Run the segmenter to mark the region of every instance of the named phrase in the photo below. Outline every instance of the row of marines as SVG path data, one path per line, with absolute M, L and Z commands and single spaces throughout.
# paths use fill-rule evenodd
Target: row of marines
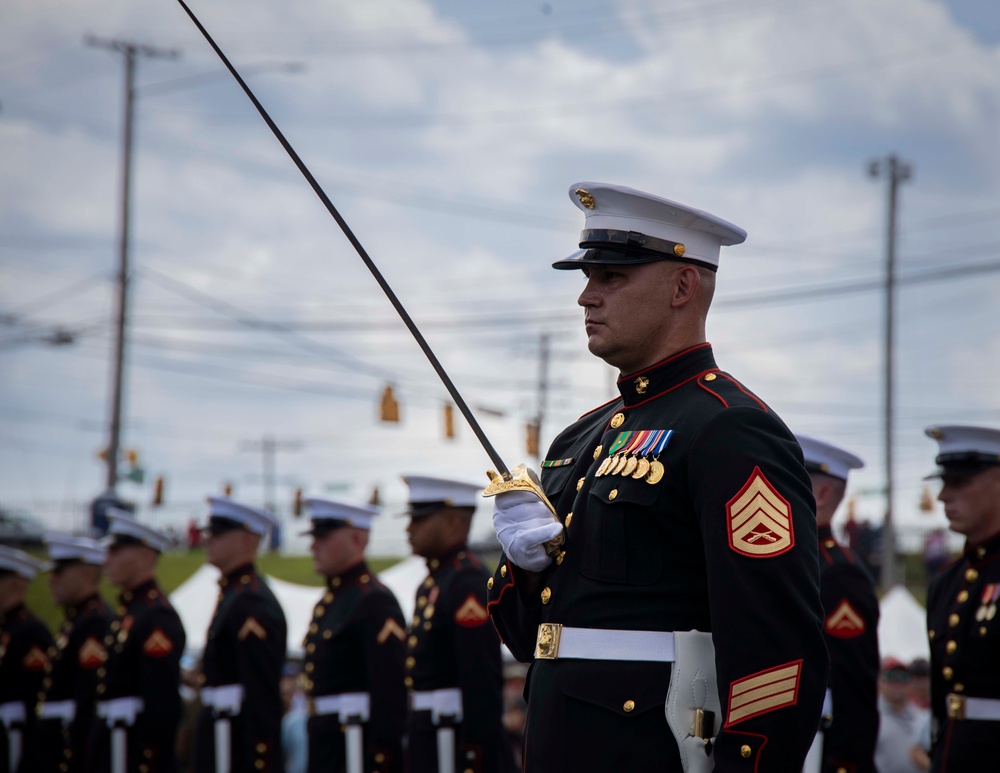
M 829 444 L 795 435 L 765 401 L 718 365 L 705 332 L 723 246 L 741 244 L 747 232 L 708 212 L 622 186 L 580 181 L 569 188 L 570 199 L 586 218 L 576 252 L 552 266 L 581 271 L 586 281 L 579 297 L 590 352 L 620 372 L 615 399 L 585 414 L 556 437 L 541 464 L 540 481 L 523 470 L 491 482 L 494 527 L 504 552 L 490 577 L 464 544 L 479 488 L 411 478 L 410 537 L 414 552 L 427 558 L 429 574 L 417 594 L 415 616 L 408 622 L 362 560 L 371 512 L 339 502 L 314 502 L 314 559 L 329 583 L 306 638 L 306 686 L 311 699 L 310 765 L 315 769 L 442 771 L 506 770 L 511 762 L 499 739 L 500 672 L 497 634 L 528 670 L 524 770 L 801 771 L 871 771 L 874 745 L 877 601 L 856 557 L 836 543 L 828 525 L 859 459 Z M 927 619 L 932 663 L 933 771 L 988 770 L 1000 756 L 1000 623 L 994 622 L 1000 593 L 1000 431 L 943 424 L 927 430 L 939 444 L 940 499 L 953 530 L 967 538 L 963 556 L 939 573 L 929 589 Z M 272 696 L 284 647 L 284 618 L 251 563 L 262 527 L 233 502 L 213 502 L 208 559 L 223 570 L 221 597 L 205 648 L 200 770 L 265 770 L 279 759 L 275 722 L 255 718 L 269 709 L 250 682 L 259 678 Z M 152 579 L 156 534 L 127 519 L 115 519 L 112 553 L 144 555 L 148 570 L 130 575 L 111 558 L 108 579 L 126 589 L 102 646 L 87 770 L 105 771 L 113 750 L 139 773 L 170 768 L 175 690 L 158 683 L 149 695 L 136 695 L 160 670 L 175 679 L 184 632 Z M 39 628 L 20 607 L 5 604 L 4 646 L 23 673 L 43 677 L 59 646 L 14 647 L 11 625 Z M 33 753 L 11 729 L 27 730 L 34 717 L 5 693 L 0 709 L 10 756 Z M 46 696 L 43 684 L 39 721 L 56 720 Z M 396 697 L 379 706 L 382 682 Z M 68 746 L 67 769 L 81 747 Z
M 301 684 L 308 701 L 308 770 L 313 771 L 434 771 L 513 771 L 513 758 L 503 729 L 500 643 L 484 605 L 488 572 L 466 544 L 481 486 L 435 478 L 409 475 L 409 537 L 415 553 L 426 558 L 428 574 L 416 592 L 414 618 L 405 621 L 397 599 L 369 568 L 364 555 L 378 507 L 339 500 L 309 499 L 314 567 L 327 581 L 305 636 Z M 65 620 L 55 638 L 24 604 L 27 587 L 44 564 L 27 553 L 0 546 L 0 769 L 4 772 L 173 773 L 178 767 L 176 740 L 182 717 L 180 661 L 187 642 L 180 617 L 155 579 L 157 558 L 169 546 L 166 536 L 123 511 L 111 509 L 108 545 L 86 537 L 48 535 L 52 596 L 65 609 Z M 261 541 L 276 524 L 269 512 L 223 497 L 210 497 L 205 560 L 220 569 L 219 594 L 202 653 L 194 769 L 214 773 L 282 770 L 280 677 L 286 660 L 287 628 L 283 610 L 254 563 Z M 102 568 L 109 582 L 121 590 L 116 608 L 108 607 L 98 594 Z

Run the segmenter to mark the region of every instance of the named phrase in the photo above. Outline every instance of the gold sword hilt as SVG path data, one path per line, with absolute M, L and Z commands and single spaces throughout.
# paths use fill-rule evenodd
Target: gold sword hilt
M 529 491 L 535 495 L 546 505 L 555 521 L 561 524 L 556 512 L 555 508 L 546 496 L 536 473 L 521 463 L 506 475 L 502 475 L 492 470 L 487 471 L 490 482 L 483 492 L 483 497 L 492 497 L 498 494 L 513 491 Z M 565 542 L 565 529 L 557 537 L 545 543 L 545 553 L 551 557 L 557 558 Z

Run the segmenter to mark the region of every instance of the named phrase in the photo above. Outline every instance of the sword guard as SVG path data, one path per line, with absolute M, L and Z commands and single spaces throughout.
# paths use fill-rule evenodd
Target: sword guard
M 539 498 L 549 510 L 554 520 L 561 523 L 558 518 L 555 508 L 546 496 L 536 473 L 524 464 L 520 464 L 512 470 L 502 475 L 492 470 L 486 471 L 490 481 L 483 493 L 483 497 L 492 497 L 502 493 L 513 491 L 529 491 Z M 548 556 L 555 557 L 560 553 L 565 541 L 565 529 L 559 536 L 545 543 L 545 551 Z

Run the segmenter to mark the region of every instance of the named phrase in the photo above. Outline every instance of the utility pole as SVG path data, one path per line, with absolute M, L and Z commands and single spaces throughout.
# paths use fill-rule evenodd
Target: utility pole
M 545 452 L 542 447 L 543 437 L 542 432 L 547 406 L 547 396 L 549 387 L 548 376 L 550 353 L 550 333 L 542 333 L 540 337 L 540 349 L 538 395 L 538 403 L 536 423 L 540 458 L 544 457 Z
M 893 456 L 894 331 L 895 259 L 897 198 L 898 184 L 911 178 L 912 166 L 893 155 L 884 158 L 872 160 L 869 165 L 869 174 L 873 179 L 885 175 L 888 180 L 887 230 L 886 239 L 886 277 L 884 347 L 884 409 L 886 504 L 885 515 L 882 532 L 880 585 L 884 592 L 895 584 L 895 533 L 893 517 Z
M 276 516 L 276 455 L 278 450 L 298 450 L 304 444 L 300 441 L 280 441 L 271 435 L 266 435 L 259 441 L 248 441 L 241 444 L 241 451 L 262 451 L 262 465 L 263 507 Z
M 174 59 L 179 56 L 178 51 L 159 49 L 150 46 L 114 40 L 104 40 L 88 35 L 85 39 L 86 45 L 114 51 L 123 54 L 125 58 L 125 105 L 120 197 L 120 226 L 116 338 L 112 385 L 112 397 L 107 462 L 106 489 L 112 492 L 116 489 L 122 414 L 125 341 L 127 317 L 127 306 L 129 275 L 128 255 L 129 241 L 129 213 L 131 178 L 133 123 L 133 106 L 135 95 L 134 81 L 137 56 Z

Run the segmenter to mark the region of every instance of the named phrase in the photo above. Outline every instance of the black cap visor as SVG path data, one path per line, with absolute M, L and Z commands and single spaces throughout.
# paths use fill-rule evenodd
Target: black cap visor
M 553 268 L 564 270 L 579 269 L 587 265 L 616 265 L 620 266 L 635 265 L 665 260 L 669 260 L 691 264 L 717 271 L 717 266 L 695 258 L 684 256 L 684 246 L 680 243 L 648 236 L 637 232 L 600 229 L 591 229 L 582 232 L 579 244 L 581 249 L 566 258 L 552 264 Z
M 313 519 L 311 528 L 299 534 L 305 536 L 322 537 L 334 531 L 351 525 L 349 522 L 337 519 Z
M 944 454 L 939 454 L 934 461 L 939 465 L 939 469 L 932 474 L 925 477 L 924 480 L 943 479 L 953 478 L 958 479 L 969 477 L 991 468 L 1000 466 L 1000 459 L 997 455 L 974 451 L 972 452 L 955 452 Z
M 236 520 L 220 516 L 211 516 L 207 525 L 201 527 L 201 532 L 213 535 L 217 535 L 236 530 L 246 530 L 246 524 Z

